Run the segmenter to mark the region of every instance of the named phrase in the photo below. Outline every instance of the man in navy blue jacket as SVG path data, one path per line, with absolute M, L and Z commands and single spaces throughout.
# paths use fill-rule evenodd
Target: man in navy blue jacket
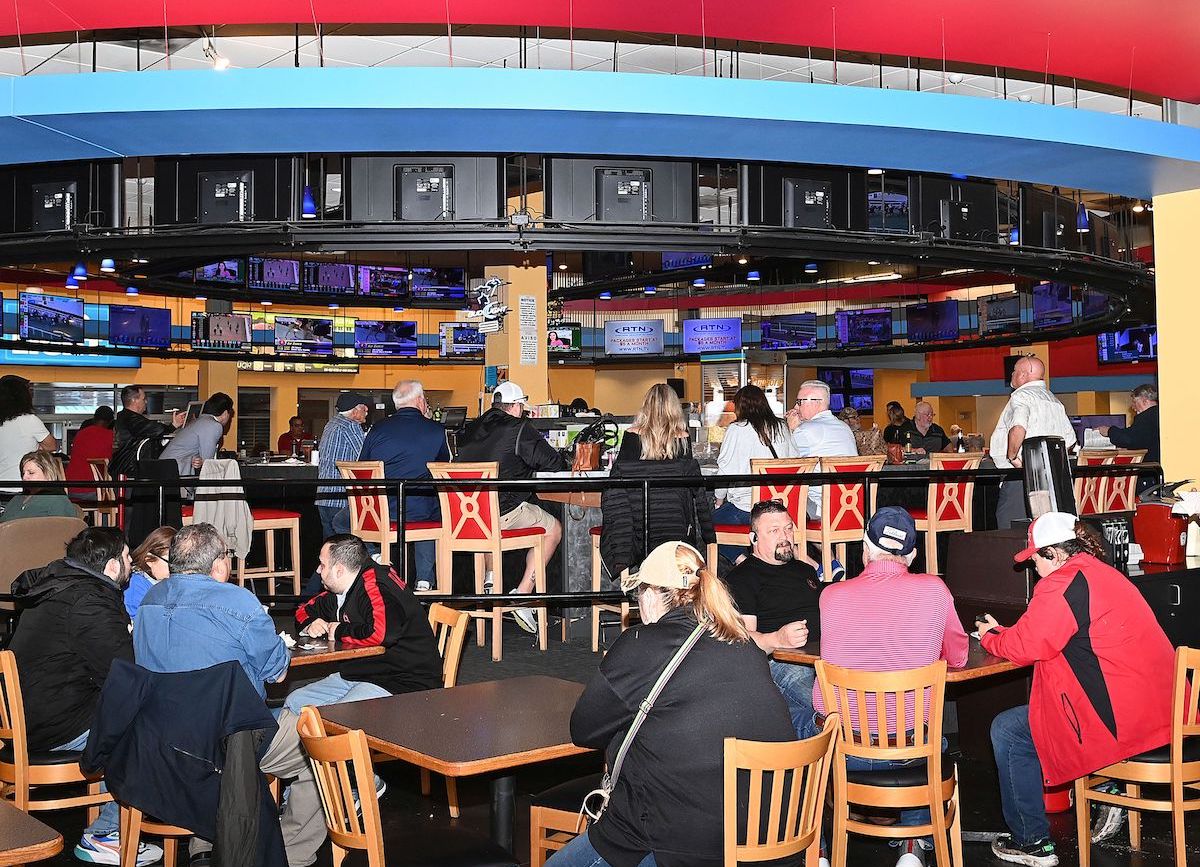
M 429 408 L 421 382 L 414 380 L 402 380 L 394 388 L 392 397 L 397 411 L 386 419 L 375 424 L 366 437 L 359 459 L 363 461 L 383 461 L 386 479 L 408 479 L 431 478 L 426 463 L 450 461 L 444 426 L 429 418 Z M 423 494 L 406 494 L 404 522 L 440 521 L 440 510 L 436 494 L 430 491 Z M 414 553 L 417 590 L 431 590 L 435 568 L 435 542 L 414 542 Z M 389 497 L 392 520 L 398 518 L 396 497 Z

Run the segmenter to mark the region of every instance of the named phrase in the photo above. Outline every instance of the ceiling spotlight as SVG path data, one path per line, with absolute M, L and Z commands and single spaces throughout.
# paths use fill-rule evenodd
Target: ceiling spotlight
M 149 260 L 145 258 L 136 257 L 130 260 L 134 264 L 148 264 Z
M 868 175 L 875 176 L 884 175 L 884 169 L 880 168 L 870 168 L 866 171 Z
M 262 300 L 264 301 L 260 301 L 260 305 L 263 306 L 272 306 L 273 302 L 269 300 Z
M 88 278 L 88 272 L 85 263 L 81 260 L 73 267 L 72 276 L 79 281 L 86 281 Z
M 1153 203 L 1149 201 L 1145 203 L 1145 209 L 1152 212 L 1153 210 Z
M 212 38 L 205 34 L 202 41 L 202 50 L 204 55 L 212 64 L 214 70 L 219 71 L 226 71 L 230 66 L 230 60 L 219 53 Z
M 302 197 L 302 206 L 301 215 L 302 219 L 315 219 L 317 215 L 317 209 L 312 187 L 306 184 L 303 188 Z
M 208 300 L 206 296 L 196 296 L 195 300 L 201 302 L 205 302 Z
M 745 265 L 748 263 L 748 259 L 743 255 L 738 258 L 737 263 L 740 265 Z
M 814 274 L 818 273 L 819 269 L 817 263 L 811 262 L 804 265 L 804 273 L 809 274 Z
M 103 273 L 114 273 L 116 269 L 114 260 L 110 258 L 103 258 L 99 269 Z
M 751 282 L 755 282 L 760 281 L 761 278 L 758 270 L 748 271 L 747 277 L 747 281 Z
M 565 263 L 561 263 L 558 267 L 559 269 L 564 271 L 568 269 L 568 265 Z
M 1133 213 L 1143 213 L 1146 209 L 1143 203 L 1139 201 L 1131 209 Z
M 611 300 L 612 296 L 611 291 L 601 291 L 598 296 L 599 300 L 605 300 L 603 301 Z
M 876 266 L 880 264 L 881 264 L 879 260 L 868 260 L 867 264 L 870 266 Z

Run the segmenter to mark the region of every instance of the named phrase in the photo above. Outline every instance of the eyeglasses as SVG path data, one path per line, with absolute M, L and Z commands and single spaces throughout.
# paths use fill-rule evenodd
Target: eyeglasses
M 797 398 L 796 403 L 798 405 L 802 403 L 811 402 L 823 402 L 824 398 L 812 397 L 807 398 Z

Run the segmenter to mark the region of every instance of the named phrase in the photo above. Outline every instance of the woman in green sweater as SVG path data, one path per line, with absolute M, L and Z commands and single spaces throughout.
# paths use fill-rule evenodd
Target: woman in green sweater
M 21 478 L 27 483 L 25 492 L 15 497 L 8 503 L 0 517 L 0 523 L 26 518 L 59 516 L 80 518 L 82 511 L 69 500 L 64 489 L 43 490 L 35 486 L 39 482 L 52 481 L 65 482 L 63 470 L 59 460 L 47 452 L 35 451 L 24 455 L 20 462 Z

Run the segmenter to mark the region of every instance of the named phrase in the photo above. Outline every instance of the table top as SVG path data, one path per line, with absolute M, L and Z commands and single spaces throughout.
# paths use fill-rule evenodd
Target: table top
M 330 642 L 298 636 L 293 636 L 298 643 L 291 650 L 291 667 L 342 661 L 350 659 L 382 655 L 386 649 L 379 645 L 367 647 L 345 647 L 339 642 Z M 313 643 L 322 645 L 316 649 L 303 649 L 302 644 Z
M 59 853 L 63 847 L 63 837 L 45 824 L 6 801 L 0 801 L 0 865 L 20 865 L 49 858 Z
M 1021 667 L 1015 663 L 987 653 L 976 639 L 969 639 L 969 653 L 966 665 L 961 668 L 950 668 L 947 672 L 947 682 L 951 683 L 964 682 L 1016 670 Z M 773 653 L 774 658 L 780 661 L 811 664 L 820 658 L 820 650 L 819 641 L 811 641 L 805 647 L 795 650 L 778 650 Z
M 569 719 L 584 685 L 547 676 L 528 676 L 326 706 L 318 709 L 331 731 L 363 730 L 372 749 L 446 776 L 459 777 L 512 768 L 545 760 L 590 752 L 571 743 Z
M 574 492 L 557 491 L 553 492 L 539 492 L 537 494 L 538 499 L 543 501 L 560 503 L 565 505 L 586 508 L 601 508 L 601 495 L 600 491 Z

